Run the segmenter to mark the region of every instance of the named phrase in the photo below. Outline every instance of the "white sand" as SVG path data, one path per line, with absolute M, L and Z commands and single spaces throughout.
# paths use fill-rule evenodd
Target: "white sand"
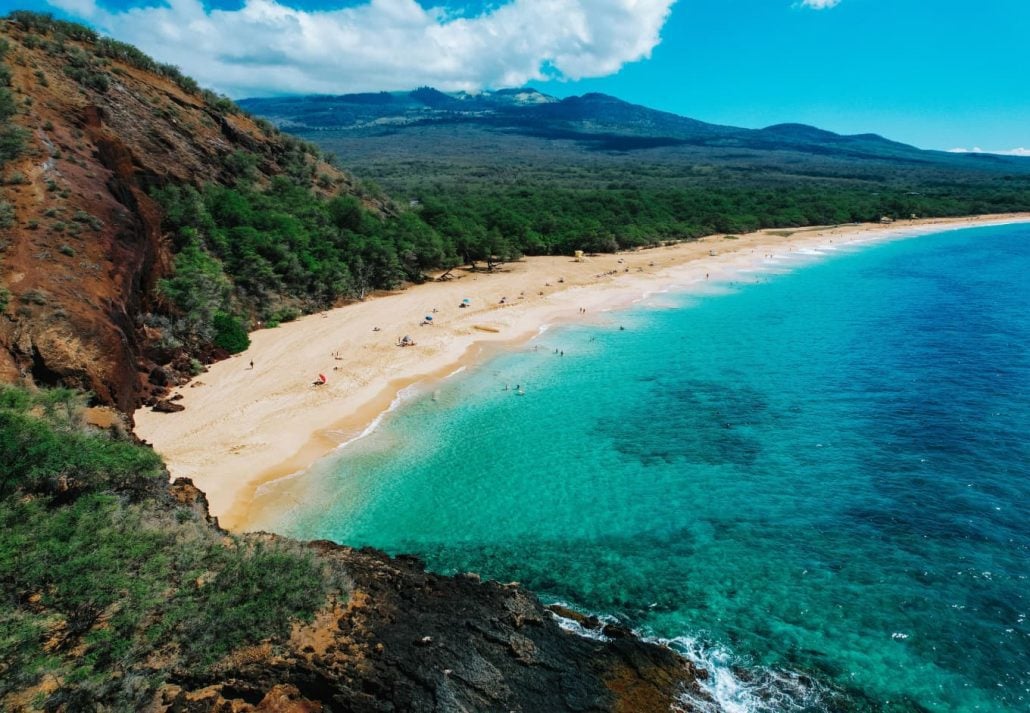
M 229 529 L 245 529 L 255 489 L 261 484 L 302 469 L 361 431 L 386 409 L 399 391 L 414 382 L 443 377 L 474 358 L 489 344 L 517 343 L 536 335 L 544 324 L 597 318 L 602 310 L 632 304 L 650 291 L 703 285 L 707 273 L 714 282 L 764 261 L 767 254 L 787 255 L 793 251 L 939 231 L 946 228 L 1030 220 L 1030 213 L 954 220 L 898 222 L 890 226 L 864 225 L 798 230 L 787 237 L 778 229 L 731 238 L 716 236 L 674 246 L 588 258 L 579 264 L 568 257 L 539 257 L 508 264 L 493 274 L 453 271 L 456 279 L 417 286 L 253 333 L 249 350 L 213 366 L 181 389 L 183 412 L 163 415 L 143 408 L 135 413 L 136 433 L 163 454 L 173 477 L 190 477 L 208 496 L 212 512 Z M 401 348 L 395 342 L 409 334 L 417 346 Z M 321 372 L 329 383 L 316 387 L 311 384 Z M 434 317 L 433 326 L 418 326 L 426 314 Z M 457 307 L 467 297 L 471 307 Z

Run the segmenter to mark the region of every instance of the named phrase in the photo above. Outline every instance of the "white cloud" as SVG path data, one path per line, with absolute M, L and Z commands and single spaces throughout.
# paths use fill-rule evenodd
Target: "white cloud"
M 954 148 L 949 150 L 949 152 L 956 153 L 979 153 L 1011 156 L 1030 157 L 1030 149 L 1021 147 L 1007 150 L 985 150 L 979 147 L 971 148 Z
M 205 85 L 236 97 L 274 93 L 330 93 L 399 89 L 428 85 L 447 90 L 516 86 L 546 77 L 572 79 L 610 75 L 627 63 L 650 57 L 675 0 L 511 0 L 475 17 L 462 17 L 442 8 L 423 9 L 415 0 L 371 0 L 361 5 L 330 11 L 306 12 L 283 6 L 272 0 L 246 0 L 238 11 L 205 10 L 200 0 L 166 0 L 167 5 L 109 12 L 97 6 L 96 0 L 48 0 L 53 5 L 74 13 L 117 39 L 134 44 L 160 61 L 173 63 Z
M 801 4 L 806 7 L 818 10 L 826 9 L 834 7 L 839 4 L 841 0 L 803 0 Z

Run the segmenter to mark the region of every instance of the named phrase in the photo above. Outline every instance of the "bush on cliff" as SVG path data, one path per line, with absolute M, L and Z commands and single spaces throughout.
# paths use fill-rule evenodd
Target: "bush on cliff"
M 19 156 L 23 152 L 25 145 L 25 131 L 9 121 L 17 114 L 17 103 L 9 87 L 10 83 L 10 69 L 3 63 L 10 45 L 6 41 L 0 40 L 0 167 Z
M 209 667 L 237 648 L 288 637 L 293 620 L 310 620 L 332 590 L 343 589 L 339 579 L 299 545 L 232 536 L 214 529 L 192 508 L 169 497 L 165 469 L 152 450 L 82 426 L 70 394 L 35 394 L 12 387 L 0 387 L 0 532 L 0 690 L 0 709 L 5 709 L 9 695 L 30 689 L 45 679 L 61 681 L 58 690 L 41 694 L 40 706 L 50 710 L 141 710 L 174 669 L 202 677 Z

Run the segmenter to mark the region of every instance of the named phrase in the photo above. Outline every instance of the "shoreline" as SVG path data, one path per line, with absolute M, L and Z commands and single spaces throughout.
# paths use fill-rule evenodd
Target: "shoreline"
M 302 472 L 344 444 L 359 438 L 396 404 L 401 392 L 415 385 L 436 382 L 482 360 L 484 353 L 522 345 L 553 324 L 594 322 L 608 311 L 632 306 L 649 295 L 669 289 L 696 289 L 768 263 L 768 254 L 781 258 L 823 248 L 866 244 L 964 228 L 1030 221 L 1030 213 L 789 229 L 769 229 L 728 239 L 722 234 L 668 246 L 590 257 L 579 263 L 567 256 L 525 258 L 494 273 L 455 272 L 456 279 L 419 285 L 252 333 L 249 350 L 210 366 L 209 370 L 172 393 L 182 394 L 183 413 L 161 414 L 142 408 L 135 413 L 137 435 L 150 442 L 165 459 L 172 477 L 189 477 L 208 496 L 211 512 L 229 530 L 246 530 L 263 509 L 255 507 L 261 486 Z M 396 346 L 396 340 L 408 334 L 418 343 L 409 349 Z M 320 387 L 312 384 L 321 373 L 329 380 Z M 433 326 L 418 326 L 425 316 L 433 316 Z M 467 298 L 471 307 L 457 307 Z

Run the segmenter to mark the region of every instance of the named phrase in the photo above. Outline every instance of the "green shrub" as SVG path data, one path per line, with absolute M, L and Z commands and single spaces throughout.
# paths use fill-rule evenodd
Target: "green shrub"
M 20 299 L 23 304 L 33 304 L 41 306 L 47 304 L 48 301 L 46 296 L 39 290 L 29 290 L 21 294 Z
M 150 486 L 164 477 L 160 457 L 150 450 L 137 447 L 129 443 L 114 441 L 103 435 L 75 432 L 63 433 L 29 415 L 0 411 L 0 461 L 5 464 L 0 474 L 0 497 L 7 497 L 17 490 L 51 495 L 93 491 L 113 488 L 122 492 L 143 496 L 150 490 Z
M 160 281 L 158 285 L 159 294 L 173 303 L 183 316 L 176 330 L 175 337 L 196 347 L 212 343 L 214 338 L 213 322 L 215 315 L 228 309 L 232 285 L 226 277 L 219 262 L 191 241 L 175 257 L 175 271 L 172 277 Z
M 107 74 L 98 68 L 87 64 L 82 66 L 74 64 L 68 64 L 63 67 L 63 71 L 69 76 L 85 88 L 92 89 L 100 93 L 106 93 L 110 87 L 110 80 Z
M 8 228 L 13 226 L 16 221 L 16 216 L 13 205 L 5 201 L 0 201 L 0 228 Z
M 268 547 L 259 544 L 252 549 L 244 549 L 227 558 L 217 576 L 203 587 L 182 588 L 165 621 L 186 623 L 191 635 L 182 638 L 190 653 L 204 664 L 211 664 L 238 647 L 255 642 L 270 635 L 287 636 L 291 618 L 309 620 L 327 595 L 326 578 L 310 553 L 301 553 L 279 546 Z
M 226 313 L 218 313 L 214 315 L 213 325 L 215 332 L 213 343 L 233 354 L 246 350 L 251 343 L 246 329 L 242 322 L 234 316 Z
M 253 181 L 257 176 L 257 169 L 259 158 L 253 153 L 241 150 L 237 150 L 230 154 L 223 160 L 223 164 L 228 172 L 239 182 L 246 182 Z
M 19 157 L 23 152 L 25 148 L 25 140 L 26 134 L 24 130 L 17 126 L 5 125 L 0 127 L 0 166 Z M 0 113 L 2 113 L 2 92 L 0 92 Z
M 228 536 L 210 527 L 192 508 L 179 506 L 166 493 L 166 475 L 154 451 L 108 434 L 84 430 L 75 418 L 86 396 L 66 389 L 34 393 L 4 385 L 0 389 L 0 565 L 0 658 L 0 701 L 47 678 L 61 682 L 56 692 L 39 694 L 36 707 L 47 710 L 143 710 L 152 699 L 154 690 L 179 670 L 204 675 L 211 664 L 240 647 L 288 636 L 294 620 L 309 621 L 333 589 L 343 589 L 340 580 L 316 561 L 308 550 L 288 542 L 269 544 Z
M 283 307 L 271 313 L 269 317 L 268 321 L 273 321 L 277 323 L 286 323 L 294 321 L 301 316 L 301 311 L 293 307 Z

